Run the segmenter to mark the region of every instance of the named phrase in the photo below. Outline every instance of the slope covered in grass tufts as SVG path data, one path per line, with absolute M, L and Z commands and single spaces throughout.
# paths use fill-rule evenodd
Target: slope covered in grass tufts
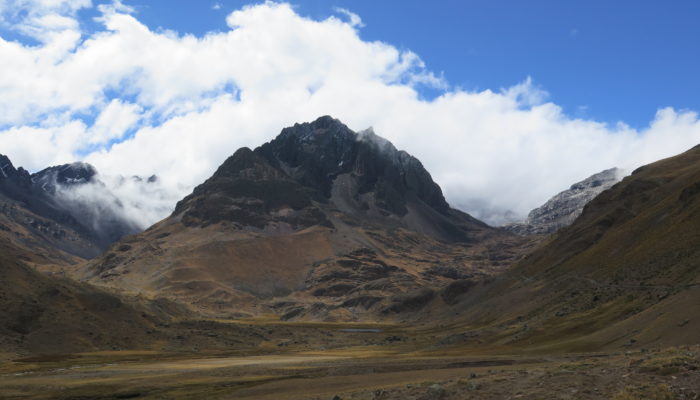
M 591 201 L 577 220 L 490 285 L 481 286 L 462 296 L 456 308 L 474 329 L 486 329 L 497 333 L 494 340 L 500 344 L 541 346 L 568 349 L 697 343 L 700 339 L 700 323 L 697 312 L 700 301 L 700 146 L 679 155 L 643 167 Z

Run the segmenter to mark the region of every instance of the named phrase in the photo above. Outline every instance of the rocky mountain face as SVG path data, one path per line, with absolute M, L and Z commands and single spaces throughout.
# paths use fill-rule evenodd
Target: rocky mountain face
M 458 298 L 455 307 L 444 318 L 452 318 L 456 309 L 463 319 L 465 330 L 483 334 L 490 332 L 494 340 L 502 344 L 524 344 L 561 349 L 618 348 L 633 346 L 662 346 L 697 343 L 700 326 L 696 313 L 700 298 L 700 145 L 682 154 L 641 167 L 590 201 L 573 224 L 560 230 L 550 241 L 522 259 L 519 263 L 489 284 L 473 287 Z
M 32 176 L 33 183 L 42 188 L 42 190 L 53 193 L 61 189 L 61 186 L 69 186 L 85 184 L 95 182 L 97 173 L 96 169 L 90 164 L 79 162 L 76 163 L 50 167 L 43 170 L 37 173 Z
M 27 262 L 39 264 L 71 264 L 82 258 L 89 258 L 97 256 L 113 243 L 126 235 L 140 231 L 139 227 L 120 212 L 121 203 L 99 179 L 96 170 L 90 164 L 78 163 L 49 167 L 32 175 L 21 167 L 15 168 L 7 156 L 0 155 L 0 238 L 12 243 L 14 249 L 24 249 L 19 256 Z
M 408 213 L 407 203 L 411 201 L 409 194 L 417 198 L 438 212 L 445 214 L 449 211 L 449 207 L 442 194 L 441 190 L 418 160 L 405 152 L 399 151 L 388 141 L 378 136 L 370 129 L 357 133 L 350 130 L 338 121 L 326 116 L 319 119 L 311 124 L 298 124 L 293 127 L 287 128 L 274 140 L 261 146 L 258 152 L 267 158 L 272 165 L 278 165 L 287 171 L 289 175 L 302 184 L 315 189 L 326 198 L 333 198 L 333 187 L 346 183 L 342 177 L 350 175 L 355 190 L 350 194 L 358 198 L 367 193 L 374 193 L 373 203 L 384 211 L 402 216 Z M 368 209 L 364 204 L 352 204 L 357 207 Z
M 405 311 L 427 312 L 426 305 L 446 286 L 458 279 L 482 279 L 506 268 L 528 248 L 533 242 L 491 227 L 447 205 L 440 189 L 419 161 L 369 130 L 355 133 L 337 120 L 328 116 L 284 129 L 277 138 L 253 150 L 242 148 L 229 157 L 207 181 L 178 203 L 172 215 L 141 234 L 126 239 L 76 273 L 82 279 L 123 290 L 164 295 L 205 312 L 222 316 L 274 313 L 286 319 L 356 320 L 366 318 L 393 318 Z
M 520 235 L 543 234 L 551 234 L 562 228 L 570 225 L 581 213 L 586 205 L 603 191 L 608 189 L 621 180 L 622 171 L 617 168 L 611 168 L 595 174 L 582 181 L 575 183 L 568 189 L 557 194 L 541 206 L 531 211 L 524 222 L 507 225 L 503 228 Z
M 440 240 L 466 242 L 479 239 L 485 232 L 493 231 L 484 224 L 466 214 L 450 208 L 437 185 L 419 161 L 405 152 L 399 151 L 389 142 L 374 134 L 371 130 L 355 133 L 337 120 L 325 115 L 312 123 L 300 124 L 284 129 L 278 137 L 254 150 L 240 149 L 219 168 L 213 176 L 177 205 L 173 215 L 182 217 L 184 224 L 191 226 L 201 226 L 225 220 L 261 229 L 294 230 L 315 225 L 330 224 L 321 208 L 332 208 L 347 216 L 410 229 Z

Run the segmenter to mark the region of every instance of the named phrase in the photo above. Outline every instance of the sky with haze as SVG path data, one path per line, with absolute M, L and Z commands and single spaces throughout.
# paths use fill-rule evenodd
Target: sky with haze
M 437 2 L 397 1 L 305 0 L 286 2 L 163 0 L 0 0 L 0 153 L 8 155 L 15 165 L 34 171 L 52 165 L 81 160 L 94 164 L 109 184 L 120 175 L 160 176 L 156 187 L 115 187 L 145 227 L 168 214 L 176 202 L 213 173 L 218 165 L 241 146 L 255 147 L 275 137 L 283 127 L 331 114 L 355 130 L 369 128 L 420 159 L 443 189 L 449 203 L 495 225 L 520 217 L 569 185 L 601 170 L 616 166 L 628 170 L 678 153 L 700 143 L 700 78 L 700 3 L 692 1 L 441 1 Z

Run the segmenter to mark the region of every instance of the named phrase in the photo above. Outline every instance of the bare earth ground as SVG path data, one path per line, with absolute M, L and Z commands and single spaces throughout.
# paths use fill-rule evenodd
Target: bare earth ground
M 0 398 L 5 399 L 258 399 L 581 399 L 700 399 L 700 346 L 678 347 L 663 349 L 641 349 L 581 354 L 532 354 L 514 349 L 498 351 L 435 346 L 430 336 L 418 330 L 391 326 L 377 326 L 378 332 L 342 332 L 341 329 L 356 329 L 357 325 L 328 324 L 325 329 L 297 324 L 284 324 L 286 329 L 307 330 L 315 335 L 333 335 L 355 345 L 350 347 L 322 348 L 304 343 L 261 343 L 257 348 L 214 353 L 173 353 L 162 351 L 120 351 L 17 358 L 10 354 L 0 354 Z

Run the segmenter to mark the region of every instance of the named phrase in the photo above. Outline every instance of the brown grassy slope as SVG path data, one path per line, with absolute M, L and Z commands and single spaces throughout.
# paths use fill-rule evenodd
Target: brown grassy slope
M 273 325 L 256 323 L 204 320 L 182 307 L 163 299 L 151 300 L 117 295 L 92 286 L 40 274 L 7 254 L 7 250 L 3 245 L 0 250 L 0 361 L 28 355 L 40 356 L 30 363 L 59 361 L 65 358 L 53 356 L 58 354 L 82 356 L 78 353 L 120 350 L 112 354 L 130 354 L 150 354 L 154 357 L 169 357 L 177 353 L 181 355 L 194 354 L 263 354 L 267 352 L 277 353 L 301 346 L 305 349 L 331 346 L 340 347 L 362 344 L 364 339 L 356 334 L 338 332 L 339 327 L 332 325 Z
M 700 308 L 700 146 L 679 155 L 642 167 L 588 204 L 574 224 L 563 230 L 547 244 L 535 251 L 491 285 L 479 287 L 463 297 L 457 310 L 473 329 L 485 329 L 495 335 L 493 340 L 501 344 L 554 346 L 564 348 L 586 348 L 606 346 L 700 343 L 700 322 L 696 314 Z
M 531 243 L 514 236 L 512 240 L 491 240 L 472 246 L 440 242 L 408 230 L 346 224 L 332 215 L 336 228 L 317 226 L 291 233 L 275 234 L 245 230 L 222 223 L 202 227 L 186 227 L 174 218 L 167 219 L 141 234 L 129 237 L 114 246 L 104 255 L 82 266 L 78 277 L 95 284 L 149 297 L 167 297 L 204 314 L 223 318 L 258 315 L 272 313 L 288 318 L 314 320 L 362 320 L 391 319 L 404 312 L 404 307 L 396 308 L 394 300 L 401 302 L 401 296 L 429 287 L 443 287 L 458 279 L 480 279 L 501 272 L 524 252 Z M 436 294 L 431 290 L 425 301 L 405 309 L 411 314 L 426 305 Z
M 0 350 L 5 351 L 28 351 L 34 353 L 84 351 L 100 349 L 125 348 L 138 348 L 155 341 L 160 335 L 153 332 L 156 326 L 167 320 L 168 312 L 154 304 L 148 309 L 129 303 L 111 294 L 87 285 L 81 285 L 71 281 L 44 276 L 8 255 L 9 249 L 5 245 L 0 252 L 0 335 Z
M 77 232 L 50 219 L 44 218 L 30 211 L 24 204 L 0 195 L 0 241 L 5 249 L 20 260 L 43 271 L 56 272 L 60 271 L 63 267 L 77 264 L 86 260 L 77 255 L 99 250 L 93 244 L 89 243 Z

